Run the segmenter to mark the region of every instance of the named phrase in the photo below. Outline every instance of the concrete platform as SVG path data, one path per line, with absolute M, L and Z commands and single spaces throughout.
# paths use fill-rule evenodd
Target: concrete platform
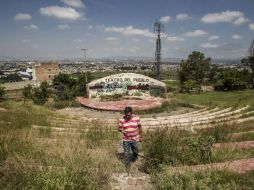
M 162 103 L 162 99 L 153 99 L 135 100 L 131 100 L 113 101 L 103 102 L 92 99 L 82 97 L 78 97 L 77 99 L 81 104 L 82 106 L 90 108 L 97 110 L 108 111 L 123 111 L 125 107 L 129 106 L 133 108 L 135 110 L 145 110 L 161 106 Z

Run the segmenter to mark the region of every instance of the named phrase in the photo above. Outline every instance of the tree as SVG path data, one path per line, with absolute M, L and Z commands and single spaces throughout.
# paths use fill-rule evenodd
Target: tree
M 0 85 L 0 101 L 4 100 L 5 91 L 5 87 L 4 87 Z
M 10 74 L 8 75 L 4 78 L 3 78 L 5 82 L 15 82 L 22 81 L 22 78 L 16 73 L 14 74 Z
M 235 69 L 222 69 L 217 73 L 217 77 L 216 75 L 217 80 L 215 84 L 215 90 L 224 91 L 239 90 L 246 89 L 248 85 L 249 75 L 248 71 L 244 70 L 243 71 L 239 71 Z
M 53 80 L 53 84 L 55 89 L 56 98 L 60 100 L 67 100 L 71 101 L 72 100 L 77 96 L 83 96 L 87 94 L 86 90 L 86 86 L 93 78 L 92 74 L 89 72 L 85 72 L 87 73 L 81 73 L 77 75 L 63 74 L 60 73 L 59 75 L 55 76 Z
M 252 87 L 254 88 L 254 38 L 249 48 L 249 55 L 245 58 L 241 60 L 242 63 L 247 66 L 251 69 L 251 74 L 252 72 L 251 77 L 252 78 L 251 83 Z
M 46 103 L 48 100 L 50 94 L 49 85 L 46 81 L 45 81 L 41 83 L 40 87 L 34 88 L 33 91 L 33 100 L 34 104 L 42 105 Z
M 31 85 L 29 84 L 26 86 L 25 86 L 22 92 L 24 99 L 24 104 L 27 98 L 28 99 L 32 98 L 32 90 L 33 90 Z
M 180 65 L 179 77 L 181 84 L 189 80 L 193 80 L 194 81 L 198 84 L 200 85 L 203 84 L 205 78 L 208 78 L 209 76 L 211 65 L 211 58 L 205 58 L 204 54 L 200 52 L 196 51 L 193 51 L 192 54 L 189 55 L 187 60 L 182 60 L 181 64 Z
M 57 99 L 62 100 L 72 100 L 75 96 L 76 98 L 78 82 L 76 78 L 75 78 L 70 75 L 66 74 L 61 74 L 60 72 L 60 74 L 54 77 L 53 82 L 54 87 L 56 91 L 55 91 L 57 98 Z

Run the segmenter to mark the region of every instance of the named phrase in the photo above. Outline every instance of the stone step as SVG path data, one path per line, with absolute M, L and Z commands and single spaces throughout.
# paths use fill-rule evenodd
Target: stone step
M 212 120 L 227 116 L 233 115 L 237 113 L 239 113 L 247 109 L 249 107 L 245 107 L 243 108 L 229 112 L 224 112 L 227 110 L 223 110 L 223 112 L 216 112 L 220 114 L 215 114 L 205 115 L 202 117 L 194 117 L 182 119 L 171 119 L 157 120 L 149 121 L 144 121 L 142 120 L 143 125 L 155 125 L 159 123 L 168 123 L 172 124 L 179 123 L 177 124 L 184 123 L 189 123 L 201 121 L 208 120 Z

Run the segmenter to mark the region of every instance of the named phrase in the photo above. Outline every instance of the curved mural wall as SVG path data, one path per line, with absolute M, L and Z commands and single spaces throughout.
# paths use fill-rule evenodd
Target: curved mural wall
M 166 85 L 163 83 L 155 79 L 140 74 L 132 73 L 119 73 L 121 74 L 117 74 L 105 77 L 91 82 L 87 85 L 89 98 L 95 98 L 99 96 L 106 95 L 122 94 L 131 95 L 147 95 L 156 96 L 159 94 L 165 93 L 166 91 Z

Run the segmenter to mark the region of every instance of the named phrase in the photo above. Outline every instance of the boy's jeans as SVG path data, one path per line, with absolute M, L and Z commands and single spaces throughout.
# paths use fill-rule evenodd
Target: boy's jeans
M 136 160 L 138 157 L 138 148 L 139 144 L 138 143 L 140 142 L 134 141 L 123 141 L 123 145 L 125 157 L 125 163 L 128 168 L 131 164 L 131 162 L 137 161 Z M 131 154 L 130 150 L 132 150 L 133 154 Z

